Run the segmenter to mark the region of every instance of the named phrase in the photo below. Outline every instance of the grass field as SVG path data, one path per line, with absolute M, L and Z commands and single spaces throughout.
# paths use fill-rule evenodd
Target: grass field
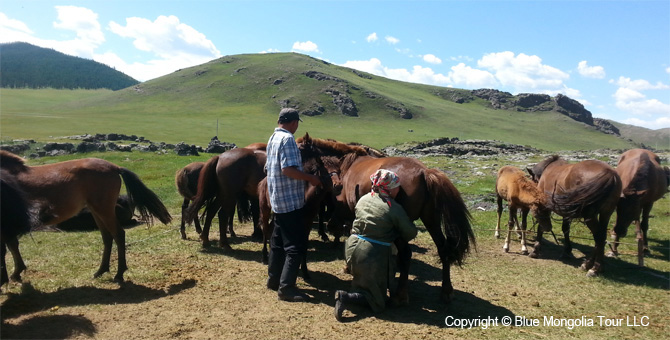
M 519 241 L 512 242 L 510 253 L 502 253 L 502 241 L 492 237 L 496 221 L 496 211 L 476 209 L 474 204 L 491 203 L 496 170 L 505 164 L 524 167 L 541 159 L 539 155 L 517 162 L 505 158 L 435 157 L 421 159 L 426 165 L 444 170 L 463 194 L 473 215 L 477 246 L 462 268 L 452 268 L 452 281 L 456 290 L 455 299 L 448 306 L 438 302 L 441 267 L 432 241 L 423 228 L 412 244 L 414 254 L 410 274 L 410 306 L 390 308 L 376 317 L 365 310 L 346 312 L 347 323 L 336 323 L 332 313 L 334 291 L 349 288 L 350 276 L 342 273 L 342 250 L 320 240 L 312 232 L 309 259 L 313 277 L 309 283 L 299 279 L 299 285 L 314 298 L 312 303 L 293 304 L 277 301 L 276 294 L 265 288 L 266 268 L 260 261 L 260 244 L 250 240 L 251 224 L 236 224 L 237 238 L 232 240 L 233 252 L 225 252 L 215 247 L 203 251 L 191 227 L 188 241 L 180 240 L 178 229 L 181 200 L 174 187 L 173 177 L 177 169 L 191 162 L 206 160 L 210 155 L 191 157 L 138 152 L 126 153 L 107 152 L 84 155 L 103 158 L 132 170 L 158 194 L 175 218 L 170 225 L 138 226 L 127 230 L 128 262 L 127 283 L 121 286 L 112 282 L 113 274 L 91 279 L 99 264 L 102 244 L 99 232 L 35 232 L 22 238 L 21 248 L 28 268 L 23 284 L 11 283 L 1 293 L 2 338 L 144 339 L 148 338 L 193 339 L 224 338 L 249 339 L 324 339 L 378 338 L 387 339 L 488 339 L 493 338 L 546 339 L 664 339 L 670 329 L 670 308 L 668 291 L 670 287 L 670 201 L 667 196 L 655 204 L 649 235 L 651 254 L 645 258 L 645 268 L 637 267 L 633 231 L 624 239 L 619 259 L 606 259 L 604 273 L 598 278 L 588 278 L 578 267 L 583 257 L 593 250 L 593 241 L 585 226 L 576 223 L 572 229 L 575 260 L 565 262 L 557 260 L 562 248 L 550 237 L 541 260 L 519 255 Z M 496 324 L 463 329 L 454 326 L 455 321 L 498 320 Z M 85 156 L 73 155 L 31 160 L 30 166 Z M 554 222 L 556 235 L 561 242 L 560 223 Z M 520 326 L 522 320 L 540 323 L 536 326 Z M 504 317 L 512 317 L 512 326 L 502 325 Z M 217 240 L 215 227 L 209 237 Z M 112 273 L 117 264 L 113 254 Z

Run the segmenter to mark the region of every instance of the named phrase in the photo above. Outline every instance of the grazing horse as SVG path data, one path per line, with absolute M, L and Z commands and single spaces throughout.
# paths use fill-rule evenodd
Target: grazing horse
M 303 221 L 306 233 L 309 234 L 315 217 L 320 214 L 323 200 L 332 192 L 333 184 L 329 177 L 325 175 L 325 168 L 310 160 L 309 164 L 304 164 L 305 172 L 317 175 L 321 178 L 322 183 L 322 187 L 317 187 L 307 183 L 305 187 L 305 204 L 303 208 Z M 267 187 L 267 178 L 265 178 L 258 184 L 259 205 L 260 209 L 259 220 L 263 235 L 262 261 L 267 264 L 268 260 L 268 244 L 274 229 L 274 223 L 270 223 L 270 218 L 272 213 L 269 193 Z M 304 279 L 308 280 L 310 277 L 306 262 L 306 256 L 301 265 Z
M 203 162 L 193 162 L 178 170 L 175 175 L 175 185 L 180 195 L 184 198 L 181 206 L 182 218 L 180 228 L 181 238 L 186 240 L 185 225 L 186 223 L 185 218 L 187 209 L 197 193 L 197 186 L 200 173 L 205 163 Z M 195 218 L 194 223 L 196 231 L 199 235 L 202 231 L 199 221 L 199 219 Z
M 640 149 L 631 149 L 620 156 L 616 170 L 621 179 L 623 189 L 617 207 L 617 216 L 612 234 L 614 241 L 612 251 L 609 256 L 618 256 L 617 248 L 620 237 L 624 237 L 631 222 L 635 223 L 638 241 L 641 242 L 639 251 L 648 252 L 647 232 L 649 225 L 649 215 L 655 201 L 661 198 L 668 190 L 670 183 L 670 169 L 661 166 L 659 157 L 651 151 Z
M 32 225 L 30 214 L 30 206 L 25 194 L 19 186 L 14 176 L 3 169 L 0 173 L 0 236 L 1 249 L 0 287 L 9 281 L 6 265 L 5 257 L 8 246 L 14 261 L 14 270 L 11 278 L 15 281 L 21 281 L 20 274 L 26 267 L 19 251 L 19 246 L 18 237 L 28 232 Z
M 588 271 L 587 276 L 596 276 L 601 270 L 609 220 L 616 207 L 622 187 L 621 179 L 614 169 L 604 162 L 596 160 L 588 160 L 571 164 L 554 154 L 528 170 L 534 180 L 538 182 L 538 189 L 546 195 L 546 208 L 538 212 L 538 232 L 533 252 L 528 256 L 535 258 L 539 257 L 543 231 L 551 231 L 552 227 L 550 215 L 551 211 L 563 217 L 562 229 L 565 240 L 563 257 L 571 257 L 572 246 L 569 237 L 571 219 L 582 219 L 591 232 L 595 242 L 595 248 L 590 256 L 586 259 L 581 268 Z
M 227 239 L 224 225 L 234 214 L 236 203 L 243 198 L 251 201 L 251 211 L 253 215 L 254 227 L 254 234 L 260 235 L 260 230 L 257 229 L 258 213 L 258 195 L 257 190 L 258 184 L 265 176 L 264 168 L 266 161 L 266 151 L 243 148 L 235 148 L 213 157 L 204 164 L 198 180 L 197 193 L 185 214 L 187 221 L 195 220 L 200 209 L 205 206 L 204 216 L 206 215 L 204 227 L 200 235 L 203 247 L 210 246 L 209 231 L 212 221 L 218 210 L 220 229 L 219 246 L 225 249 L 231 249 Z
M 437 247 L 440 258 L 443 264 L 442 277 L 441 300 L 450 301 L 453 292 L 450 276 L 450 265 L 454 263 L 461 264 L 475 241 L 470 222 L 471 217 L 458 191 L 445 174 L 436 169 L 430 169 L 416 159 L 403 157 L 376 158 L 353 151 L 343 155 L 340 165 L 333 175 L 333 182 L 338 190 L 341 185 L 341 191 L 337 197 L 337 207 L 329 224 L 341 225 L 354 220 L 354 209 L 358 199 L 371 190 L 370 175 L 381 168 L 396 172 L 400 178 L 401 188 L 396 200 L 405 210 L 411 220 L 421 219 Z M 397 290 L 392 293 L 395 300 L 401 303 L 408 303 L 408 274 L 411 252 L 406 243 L 400 244 L 396 241 L 400 252 L 398 256 L 399 262 L 400 277 Z M 329 144 L 314 140 L 320 143 L 325 154 L 330 155 L 337 154 L 336 150 L 342 147 L 341 143 L 333 142 Z
M 509 218 L 508 221 L 508 231 L 503 248 L 505 252 L 509 251 L 511 233 L 515 224 L 519 226 L 517 215 L 517 211 L 520 210 L 522 215 L 522 219 L 520 227 L 521 231 L 521 252 L 524 256 L 528 254 L 526 243 L 527 215 L 531 209 L 535 215 L 537 211 L 544 209 L 545 203 L 545 197 L 543 193 L 539 191 L 536 184 L 524 174 L 526 173 L 521 170 L 512 166 L 503 166 L 498 172 L 495 189 L 497 200 L 497 222 L 495 236 L 499 238 L 500 224 L 503 208 L 502 200 L 508 201 Z
M 38 166 L 27 166 L 20 157 L 5 151 L 0 151 L 0 166 L 15 176 L 20 187 L 26 194 L 29 201 L 35 205 L 39 222 L 46 225 L 57 224 L 75 215 L 85 207 L 89 208 L 101 232 L 104 246 L 101 265 L 93 277 L 98 277 L 109 270 L 112 242 L 116 242 L 118 253 L 118 269 L 114 281 L 123 282 L 123 274 L 127 268 L 125 253 L 125 231 L 120 226 L 115 213 L 115 208 L 123 179 L 132 207 L 137 208 L 143 221 L 151 223 L 154 216 L 167 225 L 171 220 L 171 216 L 159 198 L 145 186 L 136 174 L 131 171 L 104 160 L 95 158 L 80 159 Z

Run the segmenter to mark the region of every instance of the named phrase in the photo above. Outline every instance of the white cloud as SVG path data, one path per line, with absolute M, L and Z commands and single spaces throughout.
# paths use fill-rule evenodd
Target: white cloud
M 386 36 L 385 39 L 387 42 L 394 45 L 400 42 L 400 40 L 392 36 Z
M 440 85 L 448 85 L 450 82 L 449 77 L 442 74 L 436 73 L 430 68 L 425 68 L 417 65 L 413 67 L 411 71 L 403 68 L 393 69 L 383 66 L 381 61 L 377 58 L 371 58 L 370 60 L 356 61 L 348 61 L 340 66 L 348 67 L 380 76 L 396 80 L 425 84 Z
M 460 62 L 458 65 L 452 67 L 449 76 L 454 85 L 475 89 L 476 88 L 493 88 L 498 86 L 499 84 L 494 75 L 487 71 L 472 68 Z
M 314 52 L 321 53 L 319 52 L 317 44 L 314 43 L 310 41 L 305 41 L 307 42 L 296 42 L 293 44 L 292 51 L 309 52 Z
M 259 52 L 261 54 L 273 53 L 277 53 L 281 52 L 280 50 L 272 48 Z
M 423 60 L 426 62 L 433 64 L 441 64 L 442 62 L 442 60 L 434 55 L 432 54 L 427 54 L 423 56 Z
M 589 66 L 587 65 L 587 61 L 582 61 L 578 63 L 578 70 L 579 74 L 585 77 L 601 79 L 605 77 L 605 71 L 603 67 L 601 66 Z
M 29 28 L 26 24 L 19 20 L 11 19 L 4 14 L 4 13 L 0 12 L 0 29 L 3 37 L 6 34 L 12 34 L 9 32 L 14 32 L 26 34 L 33 34 L 33 31 L 29 29 Z
M 366 41 L 369 42 L 376 42 L 378 39 L 377 33 L 375 32 L 372 33 L 366 37 Z
M 629 78 L 621 76 L 618 80 L 610 80 L 610 82 L 619 86 L 631 89 L 640 91 L 645 90 L 655 90 L 670 89 L 670 86 L 662 83 L 658 82 L 654 85 L 649 82 L 649 81 L 641 79 L 633 80 Z
M 515 93 L 528 92 L 534 93 L 539 92 L 563 91 L 564 87 L 564 81 L 570 78 L 568 74 L 556 68 L 543 64 L 541 58 L 535 55 L 531 56 L 522 53 L 517 56 L 512 52 L 506 51 L 507 52 L 492 53 L 484 55 L 477 63 L 479 67 L 490 70 L 501 84 Z
M 665 69 L 666 72 L 670 74 L 670 67 L 669 67 Z
M 653 120 L 644 120 L 637 118 L 629 118 L 622 121 L 622 123 L 639 126 L 645 127 L 651 129 L 670 128 L 670 116 L 661 117 Z

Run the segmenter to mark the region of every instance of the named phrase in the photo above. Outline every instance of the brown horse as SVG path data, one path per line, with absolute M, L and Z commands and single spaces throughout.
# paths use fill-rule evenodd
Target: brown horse
M 572 165 L 555 154 L 539 163 L 529 170 L 534 180 L 538 182 L 538 187 L 546 196 L 546 209 L 538 212 L 538 220 L 539 224 L 537 237 L 531 257 L 539 257 L 543 231 L 551 231 L 552 227 L 550 215 L 552 211 L 563 217 L 562 229 L 565 240 L 563 257 L 571 257 L 572 248 L 569 237 L 571 219 L 582 219 L 593 235 L 595 243 L 595 249 L 582 265 L 581 269 L 588 270 L 587 277 L 596 276 L 602 269 L 608 222 L 617 205 L 622 186 L 620 177 L 613 168 L 604 162 L 596 160 L 586 160 Z
M 503 211 L 503 200 L 508 202 L 509 217 L 508 222 L 508 231 L 503 248 L 505 252 L 509 251 L 511 233 L 514 226 L 519 227 L 517 215 L 517 211 L 521 210 L 522 219 L 520 227 L 521 231 L 521 252 L 524 256 L 528 254 L 526 243 L 527 215 L 531 209 L 534 213 L 545 208 L 545 197 L 543 193 L 539 191 L 536 184 L 530 179 L 526 177 L 525 172 L 513 166 L 503 166 L 498 172 L 495 189 L 497 200 L 497 222 L 495 234 L 496 238 L 499 238 L 501 216 Z
M 416 159 L 401 157 L 375 158 L 367 155 L 365 151 L 361 154 L 354 150 L 344 155 L 339 167 L 333 175 L 333 183 L 341 183 L 341 191 L 337 198 L 337 207 L 329 224 L 341 225 L 353 221 L 355 205 L 359 198 L 371 190 L 370 174 L 381 168 L 396 172 L 400 176 L 401 189 L 396 199 L 404 208 L 411 220 L 421 219 L 436 245 L 443 264 L 441 299 L 449 301 L 453 293 L 453 287 L 450 278 L 450 265 L 454 263 L 461 265 L 475 240 L 470 223 L 471 217 L 458 191 L 445 174 L 435 169 L 430 169 Z M 410 251 L 406 244 L 399 244 L 399 251 L 406 251 L 405 255 L 399 254 L 400 279 L 393 298 L 402 303 L 408 303 L 408 275 Z M 343 147 L 342 143 L 333 142 L 327 143 L 315 139 L 312 141 L 305 139 L 304 143 L 319 143 L 324 154 L 337 155 L 339 149 Z
M 224 225 L 234 213 L 236 204 L 241 198 L 250 200 L 254 223 L 254 234 L 261 235 L 260 230 L 256 228 L 258 219 L 258 195 L 257 190 L 258 184 L 265 176 L 264 168 L 266 161 L 266 155 L 265 151 L 243 148 L 235 148 L 227 151 L 208 160 L 203 167 L 198 180 L 197 193 L 185 215 L 188 221 L 196 219 L 200 209 L 204 206 L 205 223 L 200 236 L 204 248 L 210 245 L 208 234 L 212 221 L 218 210 L 220 229 L 219 246 L 226 249 L 231 249 L 227 239 Z
M 631 222 L 635 223 L 638 240 L 640 244 L 640 252 L 649 252 L 648 246 L 647 235 L 649 224 L 649 215 L 655 201 L 661 198 L 668 190 L 670 183 L 670 169 L 661 166 L 659 157 L 651 151 L 640 149 L 631 149 L 620 156 L 616 170 L 622 180 L 622 194 L 617 206 L 617 216 L 612 234 L 614 241 L 612 252 L 607 255 L 614 256 L 618 255 L 617 249 L 620 237 L 624 237 Z
M 15 281 L 21 281 L 20 274 L 26 268 L 19 251 L 18 237 L 28 232 L 32 225 L 32 221 L 30 217 L 30 206 L 25 194 L 19 186 L 14 176 L 3 169 L 0 173 L 0 239 L 1 246 L 0 281 L 0 287 L 9 281 L 5 259 L 7 248 L 9 246 L 14 262 L 14 270 L 11 278 Z
M 311 160 L 303 166 L 306 173 L 318 175 L 321 179 L 322 183 L 322 187 L 316 187 L 308 183 L 305 185 L 305 204 L 303 208 L 303 221 L 306 233 L 309 234 L 315 217 L 320 214 L 323 200 L 331 193 L 333 186 L 332 182 L 326 174 L 324 167 Z M 270 218 L 272 213 L 269 193 L 267 189 L 267 178 L 265 178 L 258 184 L 259 206 L 260 210 L 259 219 L 260 226 L 263 232 L 263 237 L 262 260 L 266 265 L 268 261 L 268 244 L 274 229 L 274 223 L 270 223 Z M 306 256 L 301 264 L 304 279 L 308 280 L 310 277 L 306 262 Z
M 127 268 L 125 253 L 125 231 L 119 225 L 115 212 L 115 208 L 123 179 L 132 207 L 137 208 L 143 221 L 151 224 L 153 215 L 167 225 L 171 220 L 170 214 L 157 196 L 141 182 L 138 176 L 129 170 L 101 159 L 93 158 L 74 160 L 39 166 L 27 166 L 20 157 L 4 151 L 0 151 L 0 166 L 15 176 L 19 185 L 26 194 L 29 201 L 36 205 L 38 221 L 45 225 L 56 224 L 77 214 L 85 207 L 89 208 L 101 232 L 104 246 L 101 265 L 93 277 L 98 277 L 109 270 L 112 242 L 116 242 L 118 253 L 118 269 L 114 281 L 123 282 L 123 274 Z
M 181 238 L 186 239 L 185 227 L 186 221 L 185 217 L 187 209 L 197 193 L 197 185 L 199 176 L 202 169 L 205 164 L 204 162 L 193 162 L 178 170 L 175 175 L 175 184 L 179 193 L 183 198 L 182 207 L 181 205 L 182 218 L 180 228 Z M 202 231 L 198 218 L 194 219 L 195 229 L 199 235 Z

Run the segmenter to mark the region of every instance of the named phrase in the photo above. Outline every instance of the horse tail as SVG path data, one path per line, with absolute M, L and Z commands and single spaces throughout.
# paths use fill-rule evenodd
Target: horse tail
M 31 217 L 30 210 L 30 205 L 23 192 L 9 172 L 3 171 L 0 180 L 0 206 L 2 209 L 0 216 L 0 232 L 2 241 L 12 239 L 29 232 L 34 222 Z
M 621 186 L 619 176 L 613 171 L 604 171 L 596 178 L 583 185 L 577 187 L 571 191 L 558 195 L 552 193 L 547 201 L 547 207 L 563 217 L 572 219 L 587 216 L 595 215 L 600 208 L 602 204 L 612 193 L 617 188 Z M 618 198 L 620 193 L 616 193 Z
M 476 246 L 475 237 L 471 225 L 472 218 L 459 192 L 445 174 L 435 169 L 427 169 L 424 173 L 428 191 L 434 204 L 436 221 L 441 225 L 443 234 L 446 238 L 447 248 L 447 264 L 451 264 L 456 263 L 460 266 L 470 251 L 471 245 Z
M 213 208 L 213 203 L 217 197 L 218 193 L 218 182 L 216 172 L 216 168 L 218 164 L 219 154 L 211 158 L 206 162 L 201 171 L 198 179 L 197 192 L 186 212 L 186 221 L 191 222 L 197 218 L 198 218 L 198 211 L 205 205 L 205 211 L 202 216 L 204 216 L 209 208 Z
M 153 217 L 158 218 L 162 223 L 167 224 L 171 222 L 172 218 L 167 209 L 156 194 L 147 187 L 140 179 L 137 175 L 128 169 L 124 168 L 120 168 L 120 174 L 125 184 L 128 198 L 129 198 L 131 210 L 137 208 L 139 212 L 141 220 L 149 224 L 153 223 Z

